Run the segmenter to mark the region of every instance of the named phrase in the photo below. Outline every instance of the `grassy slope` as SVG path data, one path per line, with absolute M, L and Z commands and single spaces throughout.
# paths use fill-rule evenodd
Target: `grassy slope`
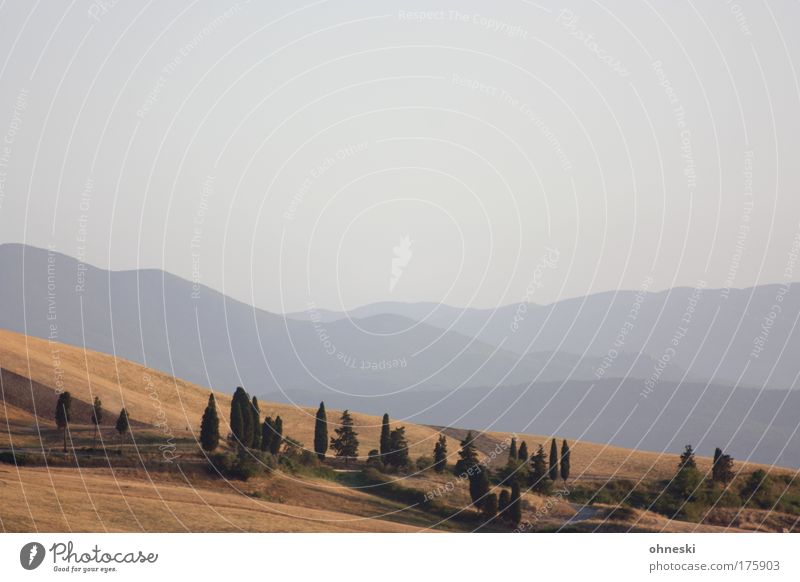
M 120 408 L 126 406 L 132 419 L 151 425 L 166 421 L 172 434 L 191 438 L 198 429 L 202 413 L 207 403 L 209 390 L 123 359 L 100 353 L 0 330 L 0 366 L 47 386 L 56 387 L 59 382 L 77 399 L 90 403 L 96 395 L 100 397 L 107 412 L 105 422 L 111 427 Z M 316 409 L 295 407 L 290 404 L 265 403 L 260 405 L 262 417 L 280 415 L 283 419 L 284 433 L 311 447 L 313 443 L 314 417 Z M 353 413 L 361 444 L 360 451 L 363 456 L 371 449 L 378 449 L 381 417 Z M 411 457 L 430 455 L 438 434 L 436 430 L 422 425 L 406 424 L 406 435 L 411 446 Z M 220 408 L 221 432 L 227 432 L 231 396 L 217 392 L 217 401 Z M 45 424 L 52 424 L 51 410 L 39 411 Z M 328 420 L 332 423 L 338 420 L 340 411 L 328 410 Z M 448 445 L 449 451 L 457 451 L 458 441 L 451 440 Z M 335 427 L 331 426 L 328 431 L 331 435 Z

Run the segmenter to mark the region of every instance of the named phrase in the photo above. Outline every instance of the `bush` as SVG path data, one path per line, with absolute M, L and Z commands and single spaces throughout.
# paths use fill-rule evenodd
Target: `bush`
M 212 474 L 216 474 L 218 472 L 224 476 L 229 475 L 232 468 L 236 461 L 236 456 L 228 452 L 217 452 L 208 456 L 210 463 L 209 470 Z
M 773 478 L 763 470 L 757 470 L 750 475 L 741 490 L 741 496 L 748 506 L 754 506 L 763 509 L 769 509 L 773 507 L 778 500 L 778 493 L 776 485 Z
M 521 485 L 528 482 L 529 477 L 529 473 L 527 469 L 527 465 L 516 460 L 510 459 L 506 465 L 496 470 L 493 475 L 492 482 L 499 485 L 510 486 L 514 480 L 518 481 Z
M 428 469 L 433 466 L 433 458 L 426 456 L 422 456 L 416 459 L 416 468 L 420 471 L 424 471 Z
M 379 450 L 373 449 L 368 452 L 366 464 L 371 467 L 379 469 L 382 467 L 382 462 Z
M 300 464 L 306 467 L 315 468 L 321 465 L 317 455 L 312 451 L 306 450 L 304 449 L 299 455 L 298 460 Z
M 6 452 L 0 452 L 0 462 L 17 465 L 18 466 L 24 466 L 28 464 L 30 460 L 26 454 L 8 451 Z
M 245 480 L 264 474 L 266 468 L 274 468 L 276 464 L 274 457 L 267 452 L 243 450 L 237 455 L 227 452 L 215 453 L 209 456 L 211 464 L 209 471 L 213 474 L 219 473 L 225 478 Z
M 690 467 L 684 467 L 678 471 L 676 475 L 669 484 L 667 488 L 668 494 L 678 500 L 685 501 L 696 501 L 701 494 L 700 487 L 702 483 L 702 476 L 697 469 Z
M 725 507 L 742 507 L 742 499 L 734 488 L 725 486 L 719 483 L 711 482 L 705 493 L 704 498 L 705 503 L 710 506 Z
M 636 512 L 632 508 L 620 505 L 619 505 L 612 508 L 607 517 L 608 520 L 630 521 L 636 518 Z

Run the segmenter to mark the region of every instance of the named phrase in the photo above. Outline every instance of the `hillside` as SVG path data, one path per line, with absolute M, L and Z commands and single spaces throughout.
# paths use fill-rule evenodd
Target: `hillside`
M 5 331 L 0 332 L 1 395 L 0 425 L 0 524 L 4 531 L 472 531 L 508 531 L 508 527 L 492 520 L 483 522 L 471 505 L 468 483 L 451 473 L 412 469 L 403 473 L 382 473 L 361 462 L 350 468 L 334 463 L 303 465 L 289 456 L 246 479 L 226 477 L 198 450 L 196 432 L 209 390 L 112 356 Z M 728 506 L 712 509 L 696 523 L 673 520 L 647 509 L 614 509 L 625 490 L 639 483 L 651 490 L 676 472 L 677 456 L 624 449 L 591 442 L 571 441 L 572 469 L 569 485 L 557 482 L 551 495 L 524 490 L 521 501 L 521 522 L 532 531 L 670 531 L 793 530 L 798 526 L 792 513 L 754 508 L 736 512 Z M 405 423 L 412 461 L 430 454 L 440 430 L 446 434 L 451 467 L 466 430 Z M 287 404 L 261 402 L 262 414 L 283 416 L 285 434 L 309 445 L 313 440 L 313 408 L 296 408 Z M 509 433 L 482 433 L 475 442 L 480 457 L 495 471 L 501 471 L 508 458 Z M 70 453 L 61 453 L 62 437 L 51 419 L 58 385 L 72 392 L 74 417 L 68 435 Z M 380 417 L 354 413 L 363 457 L 369 449 L 378 448 Z M 97 448 L 89 420 L 89 404 L 98 395 L 106 411 Z M 118 410 L 124 403 L 132 420 L 131 438 L 120 438 L 112 428 Z M 794 473 L 786 469 L 766 467 L 774 478 L 786 484 L 787 504 L 795 503 Z M 222 433 L 227 432 L 230 396 L 218 393 Z M 515 435 L 531 448 L 548 443 L 548 435 Z M 737 462 L 741 480 L 760 467 Z M 710 462 L 707 457 L 697 457 L 698 469 L 706 472 Z M 439 491 L 431 505 L 422 498 Z M 329 409 L 329 421 L 335 421 L 339 411 Z
M 2 373 L 5 401 L 31 413 L 35 410 L 29 395 L 34 391 L 40 404 L 35 409 L 40 422 L 52 427 L 55 404 L 54 387 L 61 386 L 72 393 L 79 423 L 89 424 L 89 407 L 95 396 L 101 399 L 105 409 L 115 414 L 125 405 L 133 421 L 149 426 L 158 426 L 178 436 L 194 439 L 210 390 L 120 358 L 7 331 L 0 329 L 0 368 L 14 374 Z M 284 423 L 284 432 L 308 446 L 312 445 L 315 408 L 301 408 L 288 404 L 263 402 L 261 406 L 262 416 L 281 416 Z M 381 418 L 354 412 L 353 415 L 362 445 L 363 454 L 379 445 Z M 438 432 L 427 426 L 405 423 L 412 456 L 429 454 Z M 215 394 L 224 424 L 229 417 L 232 385 Z M 335 423 L 341 412 L 334 409 L 328 411 L 328 422 Z M 457 450 L 457 441 L 449 441 L 450 450 Z M 114 418 L 106 422 L 111 427 Z

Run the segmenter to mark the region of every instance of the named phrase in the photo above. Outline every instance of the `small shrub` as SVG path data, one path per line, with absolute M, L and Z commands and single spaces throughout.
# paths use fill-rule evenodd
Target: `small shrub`
M 227 452 L 215 453 L 209 456 L 210 462 L 209 471 L 213 474 L 219 473 L 225 478 L 245 480 L 264 474 L 266 467 L 274 467 L 276 464 L 272 455 L 258 451 L 251 451 L 243 450 L 237 456 Z
M 18 466 L 24 466 L 28 464 L 30 460 L 26 454 L 8 451 L 6 452 L 0 452 L 0 462 L 17 465 Z
M 620 505 L 618 505 L 611 509 L 606 519 L 612 520 L 623 521 L 630 521 L 636 518 L 636 512 L 632 508 Z
M 778 493 L 776 485 L 773 478 L 763 470 L 757 470 L 750 475 L 741 490 L 741 496 L 748 506 L 754 506 L 763 509 L 770 509 L 778 500 Z
M 416 459 L 416 468 L 420 471 L 424 471 L 428 469 L 433 466 L 433 458 L 426 456 L 422 456 Z
M 370 467 L 378 469 L 382 468 L 382 462 L 379 450 L 375 449 L 371 449 L 368 453 L 366 464 Z
M 321 464 L 319 460 L 317 455 L 313 452 L 308 450 L 302 450 L 298 458 L 299 463 L 305 467 L 314 468 L 319 467 Z
M 218 472 L 224 476 L 228 475 L 236 461 L 236 456 L 228 452 L 218 452 L 209 455 L 210 466 L 209 467 L 209 471 L 213 474 Z

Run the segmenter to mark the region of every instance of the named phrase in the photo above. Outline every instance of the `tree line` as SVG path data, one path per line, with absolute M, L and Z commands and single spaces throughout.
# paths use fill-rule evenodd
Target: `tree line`
M 64 391 L 59 394 L 54 415 L 57 428 L 62 432 L 63 440 L 63 452 L 67 453 L 67 432 L 72 413 L 72 397 L 70 391 Z M 95 397 L 93 401 L 92 410 L 90 419 L 95 428 L 93 443 L 93 448 L 96 447 L 96 442 L 100 432 L 100 427 L 105 413 L 100 397 Z M 122 439 L 130 430 L 130 423 L 127 410 L 124 406 L 120 411 L 115 424 L 115 428 Z

